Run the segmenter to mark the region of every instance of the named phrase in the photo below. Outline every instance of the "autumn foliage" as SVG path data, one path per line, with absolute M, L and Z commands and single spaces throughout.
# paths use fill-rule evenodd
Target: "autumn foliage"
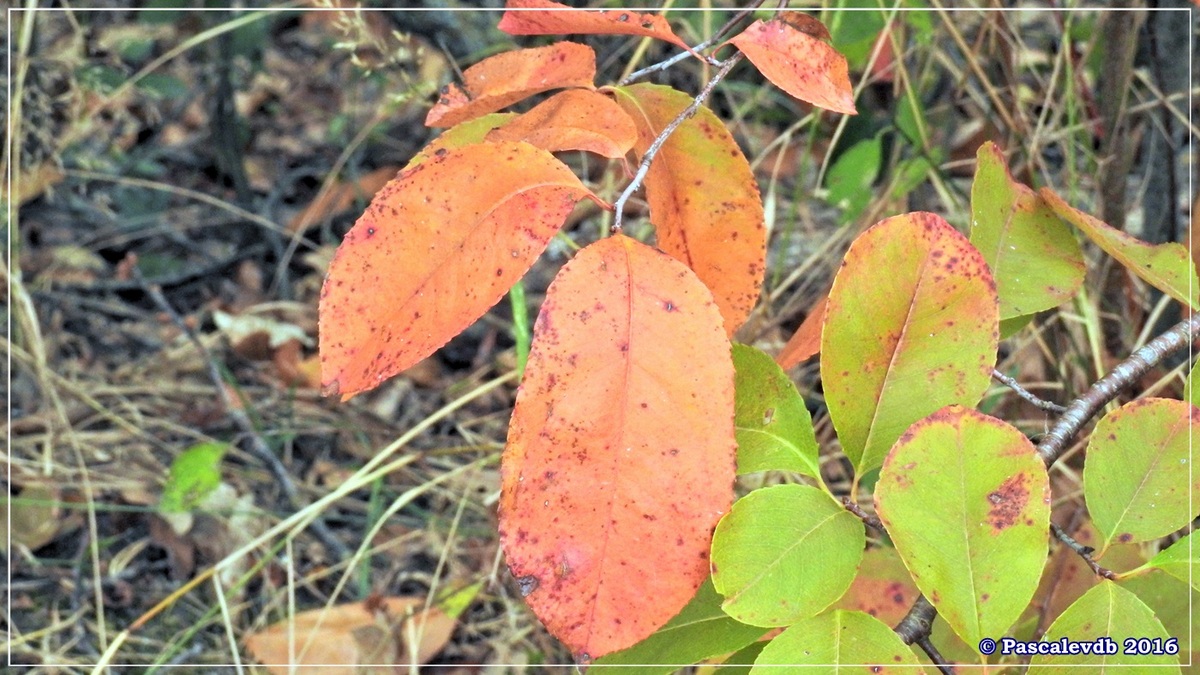
M 501 542 L 517 587 L 545 626 L 584 663 L 634 647 L 692 611 L 723 622 L 749 645 L 769 627 L 789 627 L 762 652 L 758 665 L 811 663 L 918 663 L 911 649 L 861 606 L 837 607 L 864 563 L 865 526 L 825 486 L 809 413 L 787 376 L 765 355 L 729 341 L 757 305 L 766 267 L 765 213 L 751 167 L 722 121 L 692 94 L 650 83 L 597 86 L 595 53 L 584 44 L 561 43 L 494 55 L 464 70 L 463 82 L 443 89 L 425 124 L 448 129 L 380 190 L 337 251 L 322 293 L 319 321 L 324 390 L 348 399 L 424 359 L 489 310 L 528 271 L 581 199 L 614 209 L 551 153 L 580 150 L 645 169 L 643 185 L 656 248 L 618 232 L 584 246 L 558 274 L 542 305 L 503 457 L 499 509 Z M 990 381 L 1005 320 L 1019 319 L 1073 297 L 1083 279 L 1079 244 L 1068 222 L 1148 283 L 1195 306 L 1195 274 L 1180 247 L 1144 245 L 1073 208 L 1047 188 L 1037 193 L 1012 179 L 998 147 L 981 148 L 969 238 L 932 212 L 887 218 L 857 236 L 830 290 L 778 359 L 788 367 L 821 352 L 821 377 L 830 416 L 856 479 L 879 470 L 874 499 L 909 588 L 920 589 L 969 648 L 1009 630 L 1033 597 L 1043 565 L 1050 512 L 1047 469 L 1033 444 L 1011 425 L 976 410 Z M 755 22 L 725 42 L 787 94 L 839 114 L 856 112 L 845 60 L 830 46 L 824 26 L 804 14 L 785 13 Z M 513 35 L 620 34 L 655 38 L 694 53 L 661 16 L 623 10 L 575 12 L 544 0 L 510 0 L 500 27 Z M 812 483 L 763 488 L 734 503 L 735 475 L 762 470 L 789 471 Z M 1102 537 L 1160 537 L 1187 524 L 1186 509 L 1148 525 L 1102 523 Z M 1146 406 L 1111 415 L 1114 427 L 1151 414 L 1177 430 L 1195 414 L 1186 406 Z M 928 539 L 944 522 L 967 523 L 965 534 L 948 543 Z M 1183 452 L 1170 434 L 1148 441 L 1173 461 Z M 522 114 L 497 111 L 556 89 Z M 806 639 L 844 634 L 846 641 L 813 649 Z M 1196 484 L 1169 484 L 1180 496 L 1196 493 Z

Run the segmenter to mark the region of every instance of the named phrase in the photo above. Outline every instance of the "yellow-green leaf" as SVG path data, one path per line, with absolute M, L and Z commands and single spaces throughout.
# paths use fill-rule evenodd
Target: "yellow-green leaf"
M 1003 636 L 1032 599 L 1045 563 L 1050 500 L 1049 479 L 1043 463 L 1030 441 L 1018 430 L 1004 422 L 960 406 L 949 406 L 914 424 L 902 436 L 888 455 L 875 490 L 877 511 L 916 584 L 955 631 L 968 645 L 977 646 L 982 638 Z
M 821 374 L 827 405 L 843 449 L 860 474 L 879 466 L 891 446 L 910 424 L 948 404 L 976 405 L 989 384 L 998 344 L 998 313 L 994 282 L 983 256 L 959 233 L 936 214 L 918 212 L 886 219 L 864 232 L 851 246 L 830 292 L 821 339 Z
M 1096 218 L 1072 207 L 1050 189 L 1042 188 L 1038 193 L 1059 216 L 1077 227 L 1103 250 L 1145 282 L 1193 308 L 1200 307 L 1200 285 L 1197 281 L 1196 270 L 1186 247 L 1179 243 L 1149 244 L 1110 226 Z
M 1085 265 L 1080 247 L 1071 230 L 1041 198 L 1029 188 L 1013 179 L 1005 162 L 1002 151 L 991 141 L 978 148 L 976 173 L 971 192 L 972 223 L 970 239 L 987 261 L 995 277 L 1002 321 L 1056 307 L 1076 293 L 1084 279 Z
M 1187 525 L 1197 515 L 1193 508 L 1200 508 L 1200 474 L 1194 471 L 1196 455 L 1189 438 L 1189 428 L 1200 422 L 1200 410 L 1188 403 L 1172 399 L 1147 398 L 1134 401 L 1107 415 L 1098 423 L 1090 440 L 1084 467 L 1084 494 L 1092 519 L 1104 540 L 1102 551 L 1114 543 L 1136 543 L 1162 537 Z
M 798 672 L 796 666 L 822 666 L 826 672 L 897 673 L 909 674 L 924 673 L 911 648 L 903 643 L 897 634 L 879 620 L 863 612 L 842 610 L 834 610 L 794 624 L 772 640 L 763 650 L 751 671 L 751 675 L 793 675 Z
M 787 470 L 819 478 L 818 447 L 810 415 L 794 384 L 770 356 L 752 347 L 734 343 L 733 360 L 736 371 L 735 384 L 735 424 L 738 447 L 738 474 L 769 470 Z
M 744 623 L 760 626 L 784 626 L 818 614 L 842 596 L 854 578 L 863 553 L 865 534 L 862 523 L 824 492 L 811 486 L 785 484 L 755 490 L 737 502 L 718 524 L 713 539 L 711 559 L 714 587 L 726 598 L 722 606 L 725 612 Z
M 1156 639 L 1165 647 L 1171 637 L 1149 607 L 1134 594 L 1107 579 L 1087 592 L 1067 609 L 1048 629 L 1043 641 L 1066 649 L 1072 643 L 1095 643 L 1099 637 L 1106 643 L 1110 641 L 1117 647 L 1116 654 L 1040 654 L 1033 656 L 1028 674 L 1047 675 L 1058 673 L 1074 675 L 1081 672 L 1079 666 L 1089 666 L 1088 673 L 1123 673 L 1140 671 L 1118 666 L 1143 666 L 1144 672 L 1163 673 L 1179 673 L 1178 657 L 1165 654 L 1158 655 L 1148 654 L 1133 655 L 1124 653 L 1125 641 L 1130 638 L 1152 640 Z

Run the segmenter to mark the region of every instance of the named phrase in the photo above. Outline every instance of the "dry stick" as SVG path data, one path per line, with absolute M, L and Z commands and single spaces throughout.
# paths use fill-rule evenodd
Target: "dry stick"
M 1192 343 L 1200 336 L 1200 312 L 1177 324 L 1133 353 L 1070 405 L 1036 449 L 1048 468 L 1058 459 L 1070 439 L 1106 404 L 1116 398 L 1119 393 L 1169 356 Z M 906 615 L 893 630 L 908 644 L 927 642 L 937 611 L 923 595 L 918 597 Z M 1097 566 L 1084 552 L 1088 547 L 1079 546 L 1075 541 L 1075 546 L 1067 545 L 1077 552 L 1094 570 Z M 936 665 L 944 672 L 952 672 L 943 660 L 936 659 L 930 654 Z
M 1000 382 L 1008 387 L 1016 393 L 1020 398 L 1042 410 L 1055 413 L 1062 414 L 1066 412 L 1067 408 L 1063 406 L 1041 399 L 1022 387 L 1016 380 L 1008 376 L 996 369 L 992 370 L 992 378 Z
M 161 311 L 165 312 L 196 348 L 205 364 L 208 375 L 215 387 L 222 404 L 233 419 L 236 425 L 249 440 L 250 453 L 266 465 L 294 509 L 301 509 L 299 494 L 286 469 L 263 440 L 240 405 L 234 403 L 225 387 L 225 383 L 211 354 L 192 330 L 164 296 L 159 286 L 146 283 L 135 266 L 133 273 L 144 289 Z M 344 560 L 350 556 L 350 551 L 318 517 L 311 522 L 312 532 L 338 561 Z
M 878 517 L 865 511 L 859 504 L 855 502 L 848 496 L 841 499 L 843 507 L 861 520 L 868 526 L 880 532 L 886 533 L 886 529 Z
M 649 170 L 652 161 L 670 136 L 685 120 L 693 116 L 712 92 L 720 81 L 725 78 L 732 69 L 743 58 L 740 52 L 725 60 L 719 69 L 686 109 L 681 112 L 656 138 L 646 151 L 632 180 L 614 204 L 615 215 L 611 231 L 616 234 L 621 231 L 625 205 L 634 192 L 641 186 Z
M 747 7 L 739 12 L 719 29 L 709 38 L 696 45 L 693 49 L 697 53 L 713 45 L 732 29 L 732 27 L 763 4 L 766 0 L 756 0 Z M 623 78 L 618 84 L 623 86 L 652 73 L 664 70 L 694 54 L 686 50 L 665 60 L 638 70 Z M 709 65 L 720 66 L 721 62 L 710 55 L 704 58 Z

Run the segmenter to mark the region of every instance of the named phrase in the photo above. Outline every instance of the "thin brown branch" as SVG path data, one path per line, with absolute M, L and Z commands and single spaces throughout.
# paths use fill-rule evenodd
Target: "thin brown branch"
M 1053 464 L 1064 450 L 1067 444 L 1092 417 L 1123 390 L 1130 386 L 1169 356 L 1195 341 L 1200 334 L 1200 312 L 1188 317 L 1136 351 L 1069 405 L 1058 421 L 1043 438 L 1036 449 L 1048 467 Z
M 1091 568 L 1096 575 L 1111 580 L 1115 580 L 1118 576 L 1113 572 L 1103 567 L 1098 564 L 1091 555 L 1095 549 L 1091 547 L 1081 544 L 1069 535 L 1062 528 L 1051 522 L 1051 529 L 1057 539 L 1081 557 L 1086 564 Z
M 625 205 L 632 195 L 643 183 L 653 160 L 674 131 L 686 120 L 693 116 L 700 108 L 713 91 L 718 83 L 725 78 L 736 64 L 741 61 L 742 55 L 738 53 L 731 56 L 723 62 L 720 68 L 698 94 L 690 105 L 686 108 L 658 135 L 642 157 L 638 170 L 630 183 L 614 203 L 615 216 L 611 229 L 614 233 L 621 231 Z
M 1025 389 L 1019 382 L 996 369 L 992 370 L 992 378 L 1003 384 L 1009 388 L 1021 398 L 1027 402 L 1042 410 L 1059 414 L 1066 412 L 1066 407 L 1042 399 Z
M 877 516 L 866 511 L 849 497 L 842 497 L 841 502 L 844 508 L 856 516 L 868 526 L 878 531 L 886 533 L 886 530 L 880 520 Z
M 659 62 L 633 72 L 621 80 L 619 84 L 624 86 L 650 74 L 664 70 L 687 58 L 712 46 L 730 32 L 733 27 L 763 4 L 766 0 L 756 0 L 740 11 L 716 31 L 712 36 L 695 46 L 692 52 L 685 51 Z M 711 54 L 703 58 L 709 65 L 720 66 L 721 62 L 715 59 Z

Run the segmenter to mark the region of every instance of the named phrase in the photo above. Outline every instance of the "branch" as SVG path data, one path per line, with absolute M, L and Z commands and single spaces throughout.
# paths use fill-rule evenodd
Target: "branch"
M 729 20 L 710 37 L 694 47 L 693 51 L 698 53 L 714 44 L 731 31 L 732 27 L 763 4 L 766 0 L 756 0 Z M 635 71 L 621 80 L 618 85 L 623 86 L 652 73 L 664 70 L 694 54 L 684 51 L 660 62 Z M 709 54 L 703 58 L 708 64 L 719 67 L 722 63 Z
M 1089 546 L 1085 546 L 1074 539 L 1064 530 L 1056 524 L 1051 523 L 1050 527 L 1056 538 L 1069 548 L 1078 554 L 1093 571 L 1097 575 L 1110 580 L 1114 580 L 1118 577 L 1115 573 L 1101 566 L 1091 556 L 1095 549 Z
M 1169 356 L 1192 343 L 1200 336 L 1200 311 L 1165 332 L 1133 353 L 1066 408 L 1054 426 L 1036 448 L 1048 468 L 1058 459 L 1069 440 L 1105 405 L 1116 398 L 1119 393 Z M 906 616 L 893 629 L 906 644 L 917 644 L 924 649 L 923 641 L 927 643 L 937 611 L 923 595 L 918 597 Z M 1083 546 L 1052 523 L 1051 528 L 1058 539 L 1081 555 L 1098 575 L 1111 579 L 1112 572 L 1100 566 L 1091 559 L 1089 547 Z M 942 672 L 953 672 L 939 662 L 935 660 Z M 934 655 L 926 650 L 932 660 Z
M 992 370 L 992 378 L 1000 382 L 1008 387 L 1016 393 L 1020 398 L 1044 411 L 1056 413 L 1060 414 L 1065 413 L 1067 409 L 1063 406 L 1041 399 L 1024 388 L 1014 379 L 1008 376 L 996 369 Z
M 1177 324 L 1133 353 L 1081 396 L 1070 404 L 1054 426 L 1043 438 L 1037 449 L 1048 468 L 1055 462 L 1064 450 L 1068 441 L 1105 405 L 1116 398 L 1118 394 L 1169 356 L 1195 341 L 1200 334 L 1200 312 Z
M 842 498 L 841 502 L 844 508 L 856 516 L 867 525 L 880 532 L 886 533 L 886 530 L 879 518 L 872 514 L 867 512 L 859 505 L 848 496 Z
M 134 280 L 139 283 L 160 310 L 166 313 L 198 351 L 206 367 L 209 378 L 215 387 L 222 404 L 244 436 L 249 439 L 249 453 L 267 466 L 293 508 L 299 510 L 301 506 L 298 490 L 283 465 L 270 449 L 254 427 L 244 410 L 231 399 L 214 358 L 192 330 L 164 296 L 160 286 L 147 283 L 136 266 L 132 266 Z M 312 521 L 311 528 L 316 537 L 337 560 L 346 560 L 350 555 L 349 550 L 319 518 Z
M 615 215 L 611 231 L 615 233 L 621 231 L 625 205 L 634 192 L 641 186 L 649 170 L 651 163 L 672 133 L 685 121 L 696 113 L 721 80 L 725 78 L 735 65 L 744 57 L 738 52 L 725 60 L 719 69 L 686 109 L 681 112 L 655 139 L 643 156 L 636 174 L 614 204 Z

